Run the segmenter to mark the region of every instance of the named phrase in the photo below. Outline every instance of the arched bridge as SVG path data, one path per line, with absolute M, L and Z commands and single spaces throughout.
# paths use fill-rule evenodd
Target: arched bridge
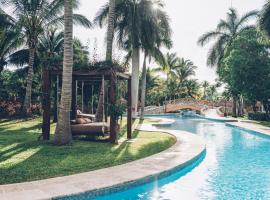
M 196 111 L 202 112 L 205 110 L 209 109 L 213 107 L 210 102 L 202 100 L 190 99 L 175 99 L 177 100 L 166 101 L 165 104 L 164 112 L 167 113 L 172 113 L 180 111 L 178 110 L 186 109 L 190 109 Z
M 180 110 L 184 109 L 188 109 L 201 112 L 201 114 L 204 114 L 206 110 L 212 109 L 215 108 L 223 109 L 228 110 L 227 111 L 232 109 L 232 103 L 228 101 L 224 101 L 224 100 L 213 102 L 215 101 L 199 100 L 198 100 L 190 98 L 181 98 L 183 99 L 178 99 L 167 101 L 165 101 L 163 106 L 150 106 L 145 108 L 145 114 L 151 114 L 170 113 L 174 113 L 179 111 Z

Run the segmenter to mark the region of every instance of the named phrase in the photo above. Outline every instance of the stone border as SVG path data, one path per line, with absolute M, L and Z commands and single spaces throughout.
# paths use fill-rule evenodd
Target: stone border
M 54 199 L 77 195 L 91 192 L 94 194 L 104 194 L 104 192 L 111 192 L 123 189 L 129 186 L 141 184 L 145 182 L 150 181 L 154 178 L 157 178 L 168 175 L 176 170 L 179 170 L 186 166 L 191 164 L 200 158 L 204 154 L 206 149 L 203 139 L 193 134 L 184 131 L 162 130 L 151 124 L 144 124 L 137 127 L 138 130 L 147 131 L 156 131 L 168 133 L 174 135 L 178 141 L 170 148 L 160 153 L 138 160 L 121 165 L 93 171 L 67 176 L 29 182 L 5 185 L 0 185 L 0 200 L 35 200 Z M 173 123 L 171 121 L 166 123 Z
M 226 125 L 233 127 L 238 127 L 236 128 L 242 129 L 247 131 L 251 131 L 257 134 L 263 135 L 269 137 L 270 137 L 270 128 L 262 125 L 250 122 L 244 122 L 240 121 L 238 122 L 227 122 Z

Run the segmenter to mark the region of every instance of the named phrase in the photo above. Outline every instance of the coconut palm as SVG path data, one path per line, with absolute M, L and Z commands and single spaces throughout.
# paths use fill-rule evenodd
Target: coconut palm
M 198 41 L 198 45 L 204 46 L 211 41 L 215 41 L 208 54 L 207 63 L 207 65 L 211 66 L 215 66 L 219 67 L 220 62 L 224 54 L 225 49 L 227 45 L 229 45 L 236 36 L 243 31 L 250 28 L 255 26 L 248 24 L 249 20 L 257 16 L 258 12 L 254 10 L 247 13 L 240 17 L 237 12 L 235 8 L 230 8 L 228 14 L 227 12 L 227 16 L 226 20 L 222 19 L 220 21 L 217 26 L 215 30 L 207 32 L 200 37 Z
M 161 72 L 165 74 L 166 75 L 166 79 L 167 83 L 169 82 L 170 78 L 174 73 L 174 71 L 177 67 L 178 66 L 179 58 L 178 58 L 176 53 L 170 53 L 168 52 L 165 56 L 165 62 L 156 69 L 157 72 Z
M 22 41 L 21 34 L 19 30 L 17 29 L 15 24 L 12 18 L 8 15 L 2 10 L 0 8 L 0 73 L 8 63 L 9 55 L 15 51 L 20 45 Z
M 26 45 L 29 49 L 28 70 L 26 91 L 25 98 L 23 106 L 23 114 L 30 114 L 32 86 L 33 74 L 33 69 L 36 51 L 38 46 L 39 38 L 48 27 L 53 24 L 59 24 L 63 22 L 63 0 L 27 0 L 29 1 L 21 0 L 2 0 L 2 5 L 12 7 L 14 15 L 14 20 L 24 36 Z M 73 15 L 74 22 L 78 23 L 89 28 L 91 24 L 84 16 L 80 15 Z M 71 1 L 74 8 L 78 7 L 78 1 Z
M 137 107 L 138 98 L 139 76 L 140 53 L 141 45 L 141 39 L 143 27 L 144 21 L 152 20 L 156 16 L 153 16 L 154 12 L 150 11 L 155 7 L 156 8 L 163 7 L 163 4 L 159 2 L 161 1 L 143 0 L 138 1 L 134 0 L 117 0 L 115 7 L 115 30 L 117 33 L 117 39 L 119 44 L 123 47 L 130 50 L 130 52 L 132 59 L 132 108 L 136 113 Z M 97 23 L 102 27 L 106 22 L 109 12 L 109 4 L 105 4 L 97 14 L 95 21 Z
M 195 70 L 197 69 L 197 65 L 196 67 L 193 62 L 189 60 L 185 60 L 184 58 L 180 58 L 178 63 L 175 67 L 175 73 L 177 74 L 177 78 L 179 79 L 180 84 L 182 83 L 190 77 L 195 75 Z
M 187 95 L 192 98 L 196 98 L 196 97 L 198 94 L 198 92 L 200 88 L 200 86 L 197 80 L 195 79 L 191 79 L 189 80 L 185 80 L 183 84 L 186 87 L 187 91 Z
M 270 1 L 268 0 L 264 6 L 260 14 L 259 24 L 261 29 L 265 31 L 268 35 L 269 37 L 270 35 Z
M 206 96 L 206 93 L 209 86 L 210 85 L 208 81 L 203 81 L 202 83 L 203 91 L 204 89 L 203 93 L 203 97 L 205 100 Z
M 142 77 L 141 92 L 141 114 L 140 118 L 143 119 L 144 117 L 145 98 L 146 94 L 146 74 L 147 70 L 146 63 L 148 57 L 150 62 L 152 57 L 153 59 L 154 57 L 155 62 L 160 64 L 161 65 L 165 65 L 165 60 L 163 55 L 161 51 L 160 50 L 161 46 L 163 46 L 167 48 L 171 48 L 172 44 L 171 37 L 171 31 L 170 27 L 168 23 L 168 19 L 165 12 L 160 9 L 156 8 L 153 7 L 151 11 L 154 14 L 150 14 L 153 16 L 152 20 L 143 20 L 144 23 L 142 27 L 141 46 L 141 47 L 144 52 L 144 57 Z
M 55 132 L 55 137 L 54 142 L 58 145 L 64 145 L 70 143 L 72 140 L 71 130 L 70 123 L 70 113 L 72 93 L 72 82 L 73 60 L 73 15 L 72 0 L 65 0 L 64 3 L 64 52 L 63 71 L 61 100 L 60 105 L 59 112 L 58 121 Z
M 113 46 L 114 30 L 115 14 L 115 0 L 110 0 L 109 5 L 109 11 L 108 20 L 107 37 L 107 43 L 106 56 L 106 60 L 108 61 L 112 61 L 112 52 Z

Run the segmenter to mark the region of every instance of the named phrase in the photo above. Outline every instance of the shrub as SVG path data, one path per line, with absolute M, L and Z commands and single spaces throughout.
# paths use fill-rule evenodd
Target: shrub
M 265 113 L 259 112 L 255 112 L 257 113 L 248 113 L 248 119 L 252 120 L 261 121 L 269 121 L 270 119 L 269 115 L 268 115 Z
M 16 101 L 0 101 L 0 118 L 5 118 L 14 117 L 20 115 L 20 113 L 22 105 L 20 102 Z M 33 104 L 31 107 L 32 114 L 35 115 L 40 115 L 41 113 L 41 105 L 39 104 Z

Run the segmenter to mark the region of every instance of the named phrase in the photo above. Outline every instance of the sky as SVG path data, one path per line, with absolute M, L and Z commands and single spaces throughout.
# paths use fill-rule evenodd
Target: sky
M 227 12 L 231 5 L 238 10 L 239 14 L 241 15 L 251 10 L 260 10 L 263 6 L 266 0 L 162 0 L 165 4 L 165 9 L 170 17 L 170 21 L 173 33 L 172 39 L 174 45 L 170 52 L 176 52 L 181 57 L 192 60 L 198 68 L 196 72 L 196 78 L 200 81 L 206 80 L 213 83 L 216 78 L 215 70 L 206 66 L 206 60 L 209 46 L 203 47 L 198 46 L 197 43 L 198 38 L 204 33 L 215 28 L 220 19 L 225 17 Z M 84 44 L 89 46 L 90 51 L 96 46 L 94 41 L 96 40 L 98 52 L 100 53 L 100 57 L 104 57 L 105 53 L 105 31 L 107 30 L 97 28 L 89 30 L 79 27 L 74 27 L 74 36 L 82 40 Z M 81 0 L 81 5 L 79 9 L 74 12 L 82 14 L 91 19 L 93 19 L 96 13 L 108 0 Z

